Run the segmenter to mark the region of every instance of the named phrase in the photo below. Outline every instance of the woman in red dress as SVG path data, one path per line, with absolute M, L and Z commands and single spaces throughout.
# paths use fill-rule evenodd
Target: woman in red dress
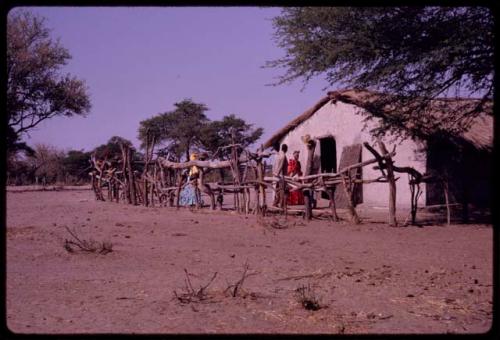
M 287 175 L 292 177 L 297 176 L 302 176 L 301 165 L 298 159 L 299 157 L 299 151 L 293 151 L 293 158 L 288 161 Z M 301 190 L 291 191 L 290 190 L 287 201 L 287 205 L 304 205 L 304 198 L 303 194 Z

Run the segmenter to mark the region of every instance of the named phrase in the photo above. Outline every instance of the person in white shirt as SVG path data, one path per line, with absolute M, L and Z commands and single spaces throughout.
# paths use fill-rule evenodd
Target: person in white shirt
M 279 152 L 273 167 L 273 176 L 278 177 L 286 176 L 287 172 L 288 163 L 286 153 L 289 147 L 285 144 L 281 144 L 281 151 Z M 273 206 L 282 206 L 282 199 L 281 194 L 282 188 L 280 182 L 277 182 L 275 186 L 276 190 L 273 203 Z

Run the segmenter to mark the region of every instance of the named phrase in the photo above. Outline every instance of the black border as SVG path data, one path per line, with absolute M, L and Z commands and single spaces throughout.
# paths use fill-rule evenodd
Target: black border
M 499 302 L 498 282 L 499 276 L 499 257 L 498 248 L 500 244 L 499 229 L 499 218 L 500 208 L 496 195 L 494 195 L 491 209 L 493 228 L 493 308 L 492 328 L 486 333 L 482 334 L 349 334 L 342 335 L 332 334 L 196 334 L 109 334 L 102 333 L 88 334 L 17 334 L 10 331 L 7 326 L 6 303 L 6 175 L 6 138 L 1 138 L 0 162 L 2 170 L 0 177 L 2 192 L 0 199 L 2 215 L 2 232 L 0 232 L 0 252 L 4 268 L 1 272 L 0 281 L 0 293 L 3 303 L 0 307 L 0 339 L 96 339 L 120 337 L 125 339 L 136 338 L 149 338 L 153 339 L 172 338 L 180 338 L 216 337 L 229 338 L 227 337 L 250 338 L 256 337 L 260 339 L 275 338 L 303 338 L 307 337 L 322 338 L 330 337 L 339 338 L 351 338 L 400 339 L 430 337 L 483 339 L 500 339 L 500 332 L 498 310 Z M 495 51 L 497 55 L 499 46 L 497 37 L 500 19 L 498 2 L 481 0 L 477 1 L 466 0 L 450 1 L 443 0 L 439 1 L 408 1 L 375 0 L 365 3 L 354 0 L 348 1 L 344 0 L 312 2 L 300 1 L 246 1 L 242 0 L 234 1 L 220 0 L 216 1 L 176 0 L 163 1 L 147 0 L 120 0 L 116 1 L 82 0 L 9 0 L 1 2 L 0 26 L 3 51 L 2 56 L 2 91 L 0 97 L 2 101 L 2 108 L 5 113 L 6 75 L 5 61 L 6 57 L 6 21 L 9 10 L 15 7 L 39 7 L 43 6 L 54 7 L 123 7 L 127 6 L 138 7 L 200 6 L 277 7 L 314 5 L 331 6 L 394 6 L 411 5 L 426 6 L 430 5 L 443 6 L 481 6 L 488 7 L 492 10 L 495 20 Z M 500 159 L 499 148 L 499 125 L 496 117 L 500 112 L 494 104 L 494 138 L 493 160 Z M 495 174 L 500 174 L 499 168 L 496 162 L 492 162 L 492 181 L 493 193 L 498 192 L 500 178 Z M 494 78 L 495 86 L 494 103 L 498 100 L 498 86 L 500 77 L 497 71 Z M 2 135 L 6 136 L 7 120 L 3 113 Z M 496 54 L 494 70 L 498 69 L 499 58 Z

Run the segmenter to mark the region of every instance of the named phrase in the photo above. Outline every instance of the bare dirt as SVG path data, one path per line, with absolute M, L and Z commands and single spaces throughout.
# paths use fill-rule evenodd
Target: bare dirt
M 390 228 L 386 223 L 386 213 L 382 210 L 360 211 L 363 224 L 355 226 L 345 222 L 335 223 L 325 220 L 314 220 L 308 223 L 297 217 L 288 217 L 285 229 L 276 229 L 276 218 L 269 217 L 261 222 L 253 215 L 170 208 L 151 208 L 106 202 L 96 202 L 90 190 L 66 190 L 62 191 L 7 192 L 6 312 L 8 329 L 16 333 L 325 333 L 333 334 L 385 333 L 486 333 L 492 325 L 492 286 L 493 232 L 490 224 L 458 225 L 428 225 L 421 227 Z M 65 227 L 76 232 L 81 239 L 112 242 L 114 251 L 104 254 L 80 251 L 68 252 L 64 247 L 65 239 L 72 239 Z M 303 289 L 311 307 L 316 303 L 319 310 L 308 310 L 301 304 L 298 290 Z M 235 285 L 243 277 L 245 262 L 249 265 L 243 283 L 235 293 Z M 187 292 L 185 268 L 189 274 L 194 293 Z M 200 287 L 208 284 L 215 274 L 213 282 L 200 293 Z

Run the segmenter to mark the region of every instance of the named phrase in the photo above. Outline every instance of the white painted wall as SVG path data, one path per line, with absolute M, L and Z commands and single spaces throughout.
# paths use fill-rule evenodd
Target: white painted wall
M 362 130 L 363 126 L 363 116 L 357 112 L 363 109 L 356 106 L 340 102 L 334 103 L 330 102 L 326 104 L 312 116 L 287 134 L 281 142 L 288 145 L 287 157 L 292 157 L 293 150 L 299 150 L 301 166 L 305 168 L 307 153 L 306 147 L 301 140 L 301 136 L 308 134 L 313 138 L 329 135 L 335 137 L 337 149 L 337 167 L 339 164 L 343 146 L 361 143 L 366 141 L 373 145 L 374 140 L 368 132 L 370 124 L 366 130 Z M 406 140 L 396 146 L 396 155 L 394 159 L 396 166 L 410 166 L 423 173 L 425 172 L 425 155 L 415 153 L 414 151 L 421 148 L 422 144 L 410 140 Z M 387 183 L 372 183 L 363 185 L 363 206 L 388 207 L 389 192 Z M 409 206 L 411 197 L 407 175 L 397 173 L 395 177 L 400 177 L 397 183 L 397 194 L 396 198 L 398 206 Z M 374 170 L 372 164 L 363 168 L 363 179 L 375 179 L 381 175 L 379 170 Z M 367 160 L 374 157 L 365 147 L 362 147 L 362 161 Z M 423 192 L 419 200 L 419 206 L 425 205 L 425 185 L 421 185 Z M 389 136 L 383 139 L 388 149 L 392 150 L 393 146 L 390 142 L 391 138 Z M 315 154 L 320 155 L 319 142 L 316 147 Z

